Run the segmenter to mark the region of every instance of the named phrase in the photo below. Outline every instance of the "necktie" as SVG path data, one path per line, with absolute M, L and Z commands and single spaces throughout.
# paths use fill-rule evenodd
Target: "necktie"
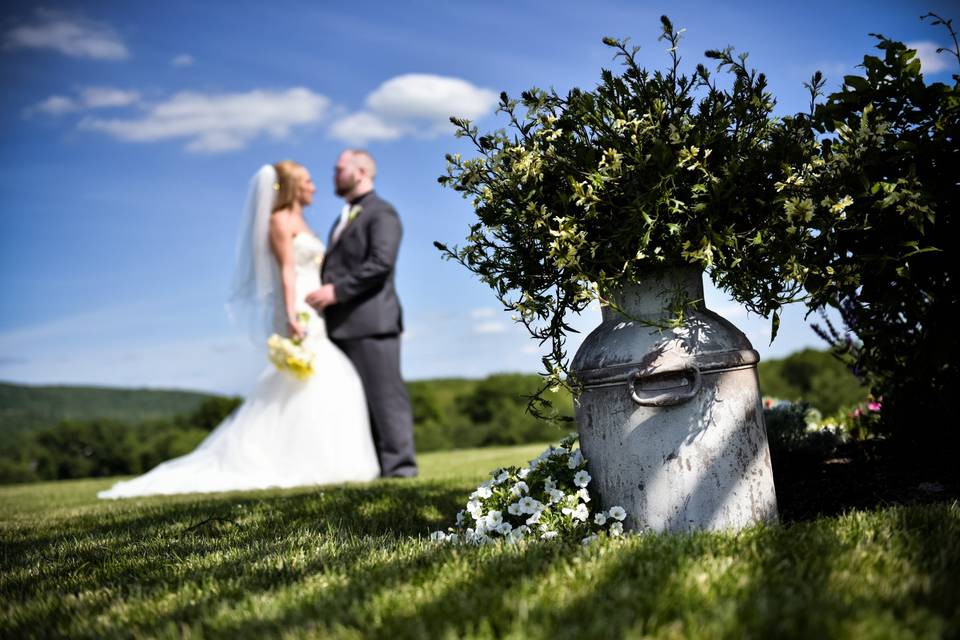
M 340 236 L 346 227 L 349 221 L 349 214 L 351 207 L 348 203 L 343 208 L 338 224 L 333 233 L 332 238 L 331 245 L 337 242 Z

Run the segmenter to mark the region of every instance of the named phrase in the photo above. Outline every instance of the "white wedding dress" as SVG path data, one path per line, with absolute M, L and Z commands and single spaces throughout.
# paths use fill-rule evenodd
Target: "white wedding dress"
M 243 490 L 371 480 L 379 476 L 379 466 L 370 430 L 367 406 L 359 377 L 349 360 L 326 336 L 324 321 L 302 298 L 320 287 L 319 264 L 324 253 L 323 243 L 311 233 L 301 232 L 294 237 L 293 246 L 296 263 L 296 294 L 300 303 L 297 310 L 309 313 L 304 345 L 315 354 L 313 375 L 302 381 L 269 365 L 241 406 L 219 426 L 192 453 L 164 462 L 145 474 L 98 493 L 99 498 L 119 498 L 150 495 Z

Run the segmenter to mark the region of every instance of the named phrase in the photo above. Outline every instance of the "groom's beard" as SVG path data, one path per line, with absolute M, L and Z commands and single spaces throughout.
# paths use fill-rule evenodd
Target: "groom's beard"
M 349 183 L 342 183 L 338 182 L 336 185 L 335 192 L 338 197 L 342 197 L 353 190 L 360 180 L 354 179 L 349 181 Z

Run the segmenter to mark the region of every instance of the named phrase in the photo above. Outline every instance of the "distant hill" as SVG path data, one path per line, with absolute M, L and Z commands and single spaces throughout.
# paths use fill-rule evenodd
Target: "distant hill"
M 37 386 L 0 383 L 0 435 L 5 441 L 23 433 L 52 426 L 64 420 L 85 420 L 97 418 L 107 418 L 129 423 L 141 423 L 146 421 L 170 418 L 191 413 L 204 401 L 215 396 L 201 392 L 66 386 Z
M 483 379 L 433 379 L 408 382 L 417 430 L 418 448 L 431 449 L 488 444 L 497 422 L 512 432 L 526 432 L 532 439 L 541 430 L 524 410 L 526 402 L 520 397 L 537 389 L 542 380 L 534 374 L 496 374 Z M 0 383 L 0 445 L 11 442 L 15 436 L 54 426 L 65 420 L 109 419 L 132 425 L 190 415 L 205 401 L 222 396 L 197 392 L 97 387 L 37 386 Z M 791 400 L 807 400 L 827 414 L 862 400 L 867 392 L 841 363 L 825 352 L 807 349 L 784 358 L 761 362 L 759 366 L 760 387 L 764 394 Z M 567 393 L 552 397 L 562 414 L 573 415 L 572 403 Z M 491 431 L 483 434 L 477 425 L 491 422 Z

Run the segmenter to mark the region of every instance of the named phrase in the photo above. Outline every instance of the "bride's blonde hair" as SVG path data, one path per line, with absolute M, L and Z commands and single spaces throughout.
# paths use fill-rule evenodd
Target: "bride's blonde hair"
M 274 186 L 277 192 L 272 210 L 273 212 L 290 207 L 296 202 L 299 196 L 298 180 L 298 174 L 304 169 L 303 165 L 291 160 L 283 160 L 273 165 L 277 175 L 277 182 Z

